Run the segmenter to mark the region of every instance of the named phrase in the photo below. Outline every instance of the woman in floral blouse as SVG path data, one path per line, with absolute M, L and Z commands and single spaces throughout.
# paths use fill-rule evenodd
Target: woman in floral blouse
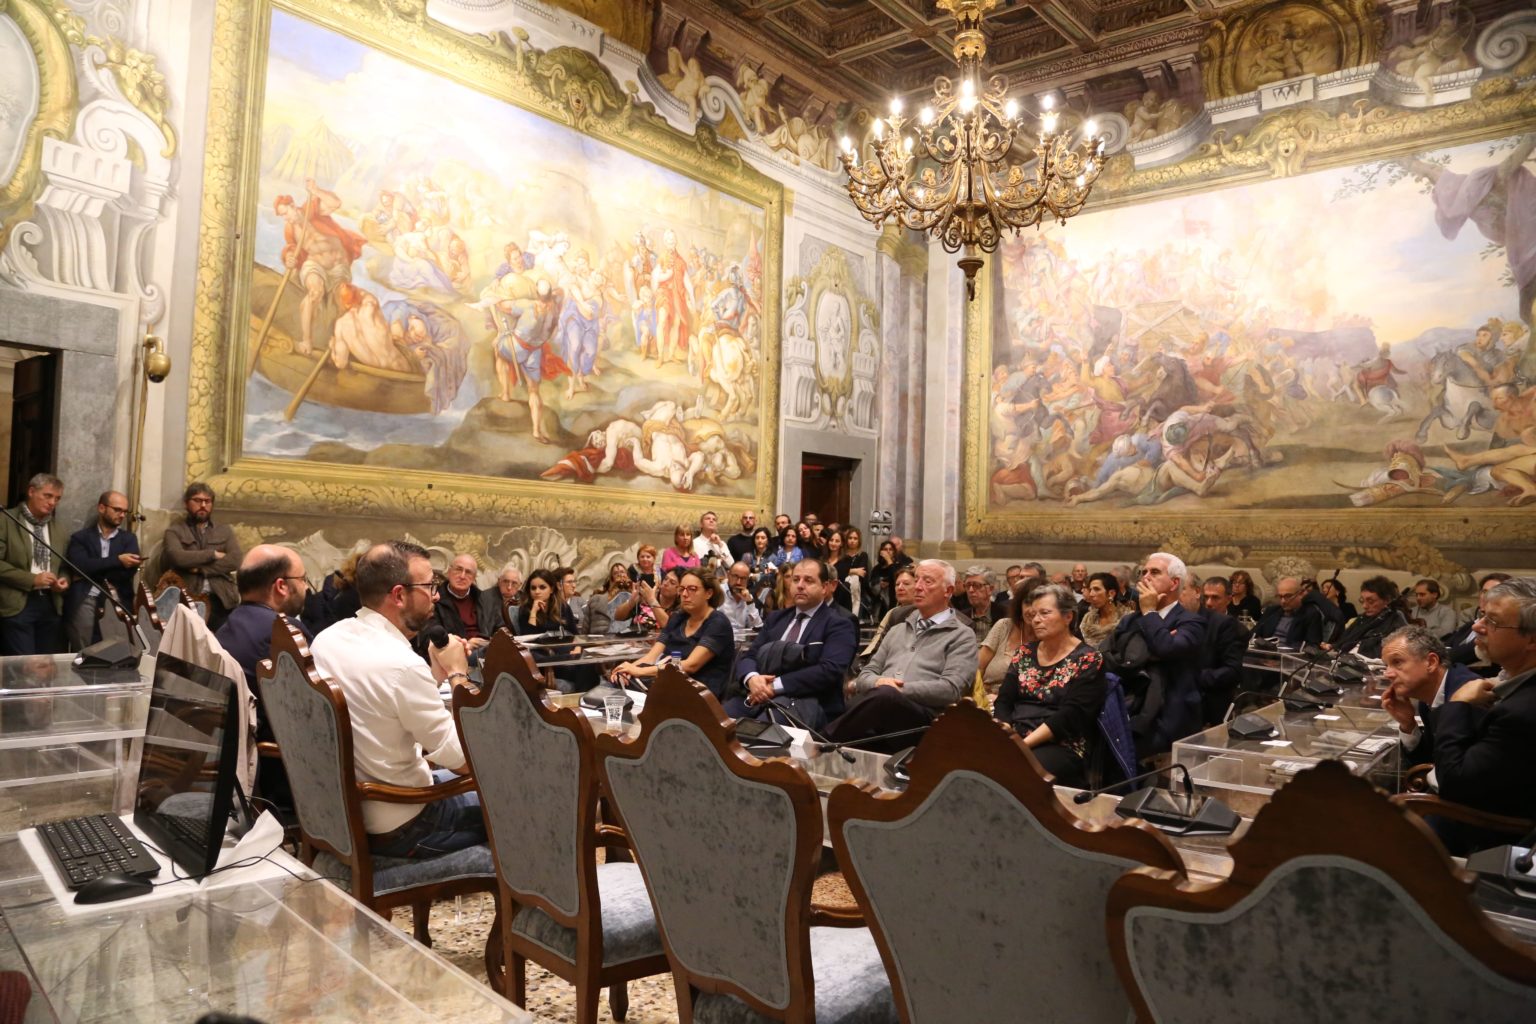
M 1085 781 L 1085 756 L 1107 691 L 1100 651 L 1071 634 L 1071 627 L 1077 603 L 1069 588 L 1053 583 L 1036 590 L 1028 612 L 1035 639 L 1022 645 L 1010 665 L 995 702 L 994 715 L 998 720 L 1010 724 L 1058 784 L 1081 787 Z

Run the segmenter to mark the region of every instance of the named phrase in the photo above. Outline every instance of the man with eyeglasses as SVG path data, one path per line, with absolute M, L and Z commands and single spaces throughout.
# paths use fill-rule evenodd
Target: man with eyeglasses
M 1111 657 L 1129 670 L 1122 674 L 1122 684 L 1131 703 L 1131 723 L 1139 757 L 1168 753 L 1174 742 L 1198 731 L 1202 720 L 1199 674 L 1206 626 L 1204 620 L 1181 605 L 1180 596 L 1188 570 L 1180 557 L 1164 551 L 1148 556 L 1138 584 L 1136 609 L 1121 618 L 1111 639 Z M 1138 652 L 1133 658 L 1125 656 L 1134 649 Z M 1140 668 L 1129 669 L 1139 661 Z
M 1254 629 L 1254 636 L 1261 638 L 1274 637 L 1281 646 L 1300 650 L 1305 644 L 1320 645 L 1324 638 L 1324 622 L 1320 613 L 1304 601 L 1305 594 L 1300 577 L 1281 577 L 1276 584 L 1277 603 L 1264 611 Z
M 215 634 L 220 645 L 240 664 L 257 705 L 257 741 L 276 740 L 261 705 L 261 691 L 256 675 L 256 667 L 269 656 L 274 621 L 279 617 L 303 631 L 307 641 L 313 639 L 310 630 L 300 619 L 310 587 L 301 555 L 287 547 L 263 544 L 255 547 L 242 558 L 238 576 L 241 603 L 233 609 Z M 264 758 L 258 768 L 257 795 L 284 810 L 293 806 L 291 790 L 282 762 Z
M 434 613 L 436 619 L 448 633 L 469 641 L 471 651 L 486 646 L 496 626 L 480 622 L 483 604 L 482 591 L 476 584 L 478 564 L 474 556 L 469 554 L 458 554 L 450 562 L 441 585 Z
M 163 536 L 163 568 L 181 575 L 187 594 L 209 596 L 209 627 L 216 630 L 229 612 L 240 602 L 233 575 L 242 560 L 242 550 L 230 526 L 212 521 L 215 499 L 212 489 L 205 483 L 193 481 L 184 492 L 185 517 L 170 524 Z
M 134 575 L 142 561 L 136 536 L 124 527 L 129 511 L 126 496 L 110 489 L 99 496 L 97 508 L 97 521 L 71 535 L 66 554 L 90 579 L 80 578 L 72 581 L 64 602 L 64 616 L 71 650 L 79 650 L 100 639 L 99 616 L 115 614 L 96 583 L 106 583 L 125 608 L 132 609 Z
M 1431 710 L 1428 737 L 1432 742 L 1433 782 L 1443 798 L 1496 814 L 1536 819 L 1536 577 L 1519 577 L 1497 584 L 1484 595 L 1483 612 L 1473 623 L 1479 655 L 1501 669 L 1496 679 L 1478 678 L 1464 683 L 1439 708 Z M 1436 823 L 1436 830 L 1455 855 L 1507 840 L 1507 836 Z
M 1498 672 L 1496 668 L 1483 661 L 1476 642 L 1478 638 L 1473 627 L 1484 610 L 1484 605 L 1489 591 L 1512 578 L 1510 574 L 1499 572 L 1485 574 L 1478 582 L 1479 592 L 1477 608 L 1471 620 L 1442 637 L 1448 649 L 1450 662 L 1470 666 L 1473 672 L 1481 676 L 1491 676 Z
M 762 609 L 748 590 L 751 574 L 750 566 L 739 561 L 732 565 L 726 577 L 726 589 L 719 609 L 731 623 L 736 638 L 739 642 L 747 632 L 761 628 L 763 621 Z
M 355 583 L 362 606 L 355 618 L 340 621 L 319 634 L 311 646 L 316 668 L 342 688 L 352 726 L 354 769 L 359 780 L 411 787 L 429 786 L 466 767 L 456 728 L 438 688 L 441 683 L 456 685 L 468 682 L 467 644 L 454 637 L 442 648 L 429 645 L 425 664 L 407 639 L 430 623 L 439 593 L 427 550 L 411 542 L 396 540 L 373 546 L 357 562 Z M 471 792 L 434 801 L 423 806 L 365 800 L 361 807 L 371 850 L 377 856 L 428 858 L 487 841 L 478 794 Z M 447 770 L 433 774 L 433 763 Z

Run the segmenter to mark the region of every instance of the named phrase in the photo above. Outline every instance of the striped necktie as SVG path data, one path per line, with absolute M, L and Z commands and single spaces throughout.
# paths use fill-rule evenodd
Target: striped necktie
M 931 628 L 934 624 L 933 620 L 929 618 L 919 618 L 916 622 L 914 628 L 917 634 L 921 635 Z

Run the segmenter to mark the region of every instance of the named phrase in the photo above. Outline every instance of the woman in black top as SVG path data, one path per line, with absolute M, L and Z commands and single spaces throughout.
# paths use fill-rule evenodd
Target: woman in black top
M 845 527 L 828 537 L 829 559 L 835 544 L 838 552 L 834 562 L 838 583 L 834 596 L 836 603 L 848 610 L 852 611 L 852 588 L 851 579 L 858 578 L 861 595 L 860 619 L 868 619 L 875 603 L 868 584 L 869 565 L 867 554 L 862 551 L 861 536 L 855 527 Z
M 1229 613 L 1232 617 L 1237 618 L 1245 614 L 1257 622 L 1262 612 L 1261 596 L 1254 584 L 1252 577 L 1247 571 L 1239 569 L 1232 573 L 1230 579 L 1231 602 Z
M 669 620 L 649 652 L 640 661 L 620 663 L 613 671 L 613 675 L 629 679 L 653 678 L 659 673 L 658 660 L 666 655 L 688 675 L 708 687 L 717 698 L 722 699 L 734 659 L 734 635 L 729 619 L 716 609 L 723 599 L 717 580 L 707 569 L 683 570 L 678 583 L 679 609 Z
M 777 578 L 776 566 L 773 561 L 775 543 L 771 531 L 765 527 L 758 527 L 752 533 L 752 546 L 741 560 L 748 565 L 751 573 L 748 585 L 749 592 L 761 601 L 766 593 L 771 590 Z
M 529 574 L 522 593 L 522 603 L 512 610 L 511 632 L 518 636 L 525 636 L 564 632 L 574 634 L 580 630 L 576 612 L 562 598 L 558 571 L 539 569 Z M 548 682 L 564 692 L 583 692 L 599 682 L 595 668 L 575 665 L 561 667 L 558 673 L 548 668 L 540 668 Z M 530 652 L 536 666 L 555 660 L 564 660 L 580 653 L 580 648 L 561 643 L 533 645 Z
M 1357 616 L 1358 612 L 1355 606 L 1347 599 L 1347 587 L 1335 577 L 1321 581 L 1320 588 L 1321 594 L 1338 608 L 1342 616 L 1342 620 L 1346 623 Z
M 1051 583 L 1036 590 L 1028 611 L 1035 639 L 1021 645 L 1005 676 L 994 706 L 994 717 L 1013 726 L 1045 770 L 1060 784 L 1081 787 L 1086 780 L 1085 759 L 1107 691 L 1101 652 L 1071 634 L 1077 603 L 1068 587 Z
M 868 577 L 869 588 L 878 604 L 874 617 L 876 621 L 895 605 L 894 584 L 895 576 L 898 569 L 895 547 L 891 540 L 886 539 L 879 545 L 875 562 Z

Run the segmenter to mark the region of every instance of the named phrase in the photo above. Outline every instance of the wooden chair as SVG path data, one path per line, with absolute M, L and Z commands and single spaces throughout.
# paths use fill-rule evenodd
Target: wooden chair
M 1337 761 L 1326 761 L 1300 774 L 1278 791 L 1242 838 L 1231 845 L 1233 873 L 1219 885 L 1196 886 L 1152 870 L 1138 870 L 1116 882 L 1109 899 L 1109 936 L 1119 975 L 1142 1021 L 1330 1022 L 1376 1024 L 1384 1020 L 1443 1021 L 1536 1020 L 1536 960 L 1495 926 L 1472 900 L 1474 878 L 1454 866 L 1427 828 Z
M 651 897 L 674 978 L 681 1023 L 773 1019 L 794 1024 L 897 1021 L 889 983 L 872 936 L 858 915 L 813 906 L 810 891 L 820 855 L 823 829 L 816 786 L 801 768 L 785 760 L 761 761 L 746 754 L 734 739 L 734 726 L 705 688 L 669 665 L 654 681 L 640 716 L 641 734 L 632 741 L 600 733 L 593 741 L 604 786 L 635 851 Z
M 479 787 L 500 886 L 502 944 L 510 983 L 502 989 L 519 1005 L 526 1004 L 525 960 L 531 960 L 576 986 L 576 1021 L 587 1024 L 597 1021 L 599 991 L 607 986 L 614 1020 L 626 1019 L 627 981 L 669 971 L 641 872 L 633 862 L 597 863 L 598 845 L 624 846 L 623 832 L 598 820 L 598 779 L 591 749 L 592 728 L 581 710 L 546 705 L 543 682 L 535 676 L 510 632 L 499 630 L 486 651 L 483 689 L 459 686 L 453 692 L 453 709 L 462 745 Z
M 1536 821 L 1529 819 L 1493 813 L 1448 800 L 1430 790 L 1428 777 L 1433 765 L 1421 764 L 1410 769 L 1403 778 L 1403 792 L 1391 797 L 1392 803 L 1422 818 L 1439 818 L 1485 832 L 1517 838 L 1536 832 Z
M 135 589 L 135 597 L 133 611 L 138 625 L 147 645 L 146 653 L 156 655 L 165 630 L 164 620 L 160 614 L 155 599 L 141 578 Z
M 430 947 L 428 921 L 432 901 L 481 892 L 496 892 L 496 874 L 489 846 L 481 844 L 433 858 L 408 859 L 372 856 L 362 816 L 363 799 L 418 805 L 474 790 L 472 775 L 429 787 L 404 787 L 356 780 L 351 727 L 344 695 L 338 686 L 318 674 L 301 632 L 278 617 L 274 623 L 270 659 L 258 667 L 263 709 L 271 722 L 290 781 L 299 819 L 301 859 L 324 876 L 338 878 L 356 899 L 382 915 L 400 906 L 412 907 L 415 939 Z M 501 963 L 495 926 L 486 950 L 487 971 Z
M 1076 817 L 1060 802 L 1047 775 L 1014 731 L 967 702 L 946 709 L 918 745 L 906 790 L 898 795 L 867 784 L 846 783 L 833 790 L 828 801 L 828 822 L 834 848 L 852 891 L 871 922 L 904 1024 L 1024 1019 L 1124 1023 L 1129 1009 L 1103 938 L 1107 891 L 1128 870 L 1148 865 L 1182 880 L 1182 863 L 1166 837 L 1142 821 L 1098 827 Z

